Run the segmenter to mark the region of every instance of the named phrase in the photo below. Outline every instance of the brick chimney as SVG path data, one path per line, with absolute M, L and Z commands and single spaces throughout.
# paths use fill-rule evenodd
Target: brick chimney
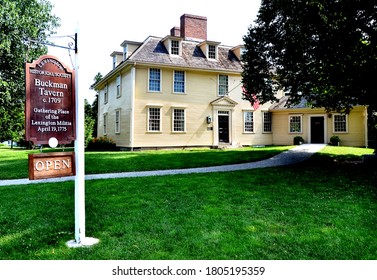
M 181 32 L 180 27 L 173 27 L 170 31 L 170 35 L 173 36 L 177 37 L 181 37 Z
M 180 17 L 181 22 L 180 33 L 182 38 L 186 40 L 196 40 L 203 41 L 207 40 L 207 18 L 205 17 L 187 14 L 185 14 Z

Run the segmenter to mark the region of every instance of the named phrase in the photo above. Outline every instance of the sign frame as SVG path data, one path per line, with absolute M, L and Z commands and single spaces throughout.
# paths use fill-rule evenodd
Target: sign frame
M 29 154 L 28 158 L 29 180 L 33 180 L 53 178 L 72 176 L 76 176 L 75 157 L 75 152 L 54 152 L 52 153 Z M 68 159 L 70 160 L 70 166 L 64 161 Z M 38 165 L 39 161 L 41 164 Z
M 59 144 L 69 144 L 76 139 L 76 121 L 75 72 L 54 56 L 50 55 L 43 55 L 31 63 L 26 63 L 25 71 L 26 83 L 25 125 L 26 140 L 31 141 L 35 144 L 48 144 L 50 138 L 57 138 Z

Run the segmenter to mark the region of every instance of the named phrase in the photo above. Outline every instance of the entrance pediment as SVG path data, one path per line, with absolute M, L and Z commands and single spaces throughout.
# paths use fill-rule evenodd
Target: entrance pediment
M 211 102 L 210 104 L 215 107 L 215 106 L 230 107 L 235 107 L 238 103 L 230 98 L 230 97 L 227 96 L 223 96 Z

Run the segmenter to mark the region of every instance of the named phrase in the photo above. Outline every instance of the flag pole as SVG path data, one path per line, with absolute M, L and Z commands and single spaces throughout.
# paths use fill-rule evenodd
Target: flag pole
M 79 67 L 78 44 L 78 31 L 75 34 L 75 83 L 76 105 L 75 112 L 76 110 L 76 138 L 74 147 L 75 153 L 75 166 L 76 170 L 75 183 L 75 204 L 75 240 L 67 241 L 67 246 L 72 248 L 86 246 L 91 246 L 96 244 L 100 241 L 96 238 L 86 237 L 85 224 L 85 153 L 85 138 L 84 134 L 85 130 L 84 121 L 85 117 L 84 108 L 84 96 L 79 94 Z

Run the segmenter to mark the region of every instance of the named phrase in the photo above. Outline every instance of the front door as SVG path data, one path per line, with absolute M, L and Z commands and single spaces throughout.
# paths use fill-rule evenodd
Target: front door
M 324 135 L 324 117 L 322 116 L 318 117 L 311 117 L 311 143 L 323 143 L 325 142 Z
M 219 115 L 218 118 L 219 139 L 219 142 L 224 143 L 229 143 L 229 116 L 223 115 Z

